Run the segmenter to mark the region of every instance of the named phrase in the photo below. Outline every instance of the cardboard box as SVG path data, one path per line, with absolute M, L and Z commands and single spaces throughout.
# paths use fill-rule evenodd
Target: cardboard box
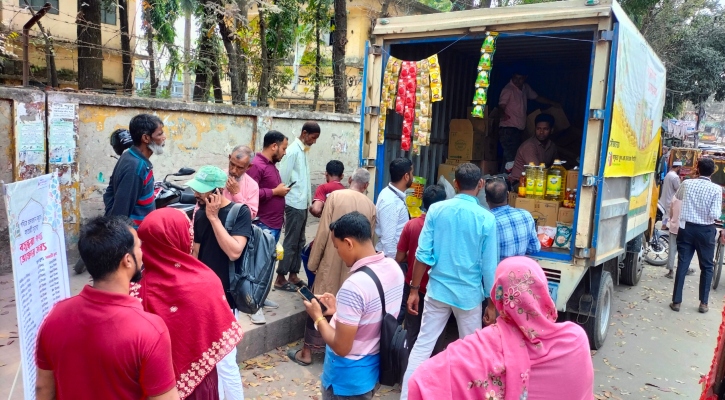
M 478 164 L 481 169 L 483 175 L 495 175 L 499 173 L 498 162 L 496 161 L 482 161 Z
M 508 205 L 515 208 L 518 197 L 518 196 L 517 192 L 509 192 L 508 195 Z
M 578 182 L 579 170 L 578 169 L 576 170 L 568 170 L 566 176 L 566 189 L 577 189 Z
M 558 213 L 557 222 L 570 225 L 573 224 L 574 216 L 574 212 L 575 210 L 571 208 L 560 207 Z
M 467 119 L 453 119 L 450 123 L 450 128 L 448 148 L 448 159 L 473 160 L 479 160 L 484 159 L 484 147 L 483 143 L 484 135 L 480 134 L 474 134 L 472 123 Z
M 538 200 L 527 198 L 517 198 L 516 201 L 516 208 L 522 209 L 528 211 L 533 215 L 537 212 L 536 209 L 536 201 Z
M 540 200 L 536 200 L 535 210 L 538 214 L 537 226 L 545 226 L 556 227 L 559 209 L 559 201 Z
M 440 164 L 438 167 L 438 172 L 436 178 L 436 184 L 440 176 L 444 176 L 446 180 L 447 180 L 452 186 L 455 178 L 455 171 L 457 167 L 456 165 L 444 164 Z
M 450 158 L 446 160 L 445 164 L 452 165 L 458 165 L 464 163 L 470 162 L 469 160 L 457 159 L 450 159 Z

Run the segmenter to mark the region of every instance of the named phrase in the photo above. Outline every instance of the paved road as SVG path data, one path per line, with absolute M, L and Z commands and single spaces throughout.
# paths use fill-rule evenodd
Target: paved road
M 699 375 L 707 373 L 712 359 L 723 307 L 722 298 L 725 288 L 712 292 L 709 313 L 704 315 L 697 312 L 697 286 L 700 272 L 687 278 L 683 307 L 681 313 L 674 313 L 668 307 L 674 281 L 664 278 L 664 268 L 647 266 L 638 287 L 616 286 L 610 332 L 604 347 L 593 354 L 595 373 L 595 393 L 598 399 L 698 399 L 700 394 Z M 245 399 L 321 399 L 319 391 L 319 377 L 321 373 L 322 358 L 318 357 L 312 367 L 302 367 L 288 361 L 285 353 L 288 347 L 284 347 L 241 364 L 245 388 Z M 383 387 L 378 397 L 388 399 L 398 399 L 400 390 Z

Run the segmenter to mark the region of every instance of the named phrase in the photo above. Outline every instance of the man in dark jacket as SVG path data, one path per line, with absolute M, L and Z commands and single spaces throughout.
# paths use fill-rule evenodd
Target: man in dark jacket
M 166 138 L 163 131 L 164 124 L 157 116 L 146 114 L 140 114 L 131 119 L 129 129 L 134 145 L 121 155 L 112 173 L 109 184 L 103 197 L 106 217 L 118 215 L 128 217 L 132 220 L 135 228 L 139 226 L 145 216 L 155 209 L 153 166 L 149 160 L 152 154 L 162 155 Z

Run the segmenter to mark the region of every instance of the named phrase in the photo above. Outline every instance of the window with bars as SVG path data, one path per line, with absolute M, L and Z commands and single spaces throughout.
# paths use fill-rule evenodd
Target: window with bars
M 103 24 L 116 25 L 116 15 L 118 6 L 116 1 L 113 2 L 106 5 L 106 6 L 102 5 L 101 10 L 101 21 Z
M 31 8 L 35 11 L 40 10 L 44 5 L 47 1 L 52 5 L 48 13 L 53 14 L 59 14 L 59 0 L 27 0 L 27 5 L 25 0 L 19 0 L 19 7 L 25 7 L 29 4 Z

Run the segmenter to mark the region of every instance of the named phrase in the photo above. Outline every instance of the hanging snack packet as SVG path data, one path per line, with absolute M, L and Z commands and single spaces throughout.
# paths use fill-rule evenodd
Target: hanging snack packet
M 437 54 L 427 58 L 429 65 L 430 80 L 431 96 L 431 102 L 437 102 L 443 100 L 442 91 L 442 84 L 440 66 Z
M 484 111 L 483 106 L 479 105 L 475 105 L 471 113 L 472 116 L 476 118 L 484 118 Z
M 482 105 L 480 106 L 486 105 L 487 101 L 487 89 L 485 88 L 477 88 L 475 93 L 474 96 L 473 104 L 476 105 Z
M 480 88 L 488 88 L 490 83 L 489 78 L 489 73 L 490 72 L 481 70 L 478 73 L 475 84 L 475 87 Z
M 492 54 L 488 53 L 483 53 L 479 61 L 478 68 L 479 72 L 481 70 L 487 71 L 491 70 L 492 66 Z
M 484 40 L 481 50 L 482 53 L 486 52 L 489 53 L 494 53 L 495 51 L 496 41 L 498 34 L 498 32 L 487 32 L 487 36 Z

